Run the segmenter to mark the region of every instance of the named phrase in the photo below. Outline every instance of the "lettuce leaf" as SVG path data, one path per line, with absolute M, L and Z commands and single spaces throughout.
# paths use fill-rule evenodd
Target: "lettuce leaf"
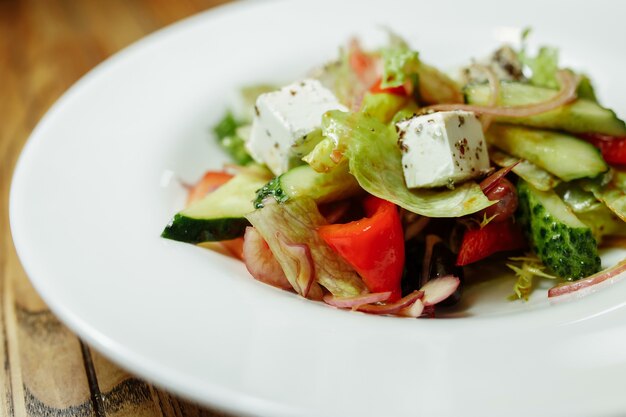
M 228 111 L 217 124 L 212 128 L 220 147 L 239 165 L 247 165 L 254 161 L 248 153 L 245 147 L 245 140 L 242 136 L 240 130 L 245 126 L 245 122 L 242 121 L 235 118 L 232 112 Z
M 266 241 L 277 260 L 283 269 L 287 278 L 293 287 L 297 289 L 298 263 L 290 254 L 285 252 L 276 234 L 280 233 L 287 241 L 297 244 L 305 244 L 309 247 L 315 266 L 317 282 L 323 286 L 335 296 L 344 297 L 354 296 L 367 292 L 365 285 L 353 268 L 348 264 L 325 243 L 315 230 L 320 226 L 328 223 L 319 212 L 316 203 L 308 197 L 298 197 L 281 204 L 270 198 L 263 207 L 245 216 Z
M 532 56 L 528 51 L 528 39 L 532 31 L 532 28 L 527 28 L 522 32 L 521 39 L 521 47 L 517 57 L 524 67 L 524 73 L 530 72 L 529 82 L 537 86 L 555 89 L 559 89 L 559 83 L 556 76 L 558 70 L 559 58 L 559 52 L 557 48 L 546 46 L 541 46 L 536 56 Z
M 534 279 L 537 278 L 557 279 L 558 278 L 545 272 L 545 268 L 540 259 L 533 255 L 527 255 L 522 257 L 516 257 L 508 258 L 512 261 L 518 263 L 518 265 L 507 263 L 506 266 L 515 272 L 517 278 L 513 288 L 514 293 L 508 298 L 512 300 L 521 299 L 527 301 L 534 287 Z
M 453 189 L 420 189 L 410 190 L 406 187 L 401 160 L 401 153 L 397 145 L 397 135 L 392 127 L 386 125 L 366 114 L 332 111 L 324 114 L 322 130 L 325 135 L 330 135 L 335 139 L 339 149 L 345 149 L 345 155 L 348 159 L 350 172 L 357 180 L 362 188 L 371 194 L 392 202 L 409 211 L 428 217 L 461 217 L 481 210 L 493 204 L 483 193 L 478 185 L 471 180 Z
M 604 204 L 597 199 L 593 193 L 584 190 L 577 181 L 560 184 L 555 190 L 562 199 L 574 213 L 578 219 L 591 228 L 594 237 L 599 244 L 603 237 L 609 235 L 618 235 L 622 236 L 626 235 L 626 223 L 618 217 Z
M 542 46 L 539 50 L 536 56 L 533 57 L 528 54 L 525 47 L 520 51 L 519 58 L 522 63 L 530 69 L 531 75 L 529 79 L 530 83 L 537 86 L 555 89 L 559 89 L 559 83 L 556 76 L 558 69 L 559 54 L 558 49 L 546 46 Z
M 604 183 L 601 178 L 592 180 L 580 180 L 579 183 L 584 190 L 593 193 L 594 196 L 603 203 L 616 215 L 623 221 L 626 222 L 626 172 L 615 170 L 611 171 L 612 176 L 608 182 Z
M 417 74 L 420 64 L 418 52 L 411 50 L 404 45 L 399 47 L 391 47 L 382 49 L 383 67 L 383 72 L 381 84 L 381 88 L 389 88 L 401 86 L 407 81 L 410 80 L 417 83 Z

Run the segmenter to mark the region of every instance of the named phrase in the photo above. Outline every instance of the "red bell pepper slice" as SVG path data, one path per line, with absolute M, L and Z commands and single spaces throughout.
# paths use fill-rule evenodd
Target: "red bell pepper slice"
M 364 201 L 365 218 L 345 224 L 335 224 L 318 227 L 318 233 L 327 244 L 350 264 L 359 273 L 371 293 L 392 292 L 388 301 L 392 302 L 401 298 L 401 290 L 400 283 L 403 271 L 405 256 L 403 231 L 399 214 L 396 206 L 392 203 L 370 195 Z
M 598 148 L 599 148 L 605 161 L 610 164 L 617 165 L 626 165 L 626 136 L 617 137 L 593 133 L 580 134 L 580 137 L 588 141 Z
M 470 229 L 465 232 L 456 263 L 459 266 L 464 266 L 481 260 L 497 252 L 523 249 L 526 245 L 526 240 L 518 226 L 510 220 L 501 222 L 491 222 L 479 229 Z
M 215 190 L 228 181 L 233 177 L 233 175 L 220 171 L 207 171 L 201 179 L 194 185 L 189 190 L 187 201 L 187 206 L 192 203 L 201 199 L 211 192 Z

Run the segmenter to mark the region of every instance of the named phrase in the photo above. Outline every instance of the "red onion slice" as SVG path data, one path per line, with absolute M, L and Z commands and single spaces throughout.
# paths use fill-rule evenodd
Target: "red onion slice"
M 521 162 L 519 159 L 518 161 L 507 167 L 502 168 L 481 181 L 480 186 L 484 194 L 486 194 L 494 188 L 511 170 Z
M 539 103 L 520 106 L 506 107 L 496 107 L 462 104 L 438 104 L 427 107 L 421 110 L 427 111 L 429 110 L 436 111 L 446 111 L 463 110 L 481 114 L 505 117 L 527 117 L 547 112 L 562 106 L 576 99 L 576 91 L 578 84 L 578 77 L 569 71 L 561 70 L 557 72 L 557 77 L 561 85 L 560 91 L 553 97 L 546 101 Z
M 288 281 L 282 268 L 276 259 L 265 241 L 255 228 L 251 227 L 247 227 L 245 231 L 242 254 L 244 262 L 252 277 L 261 282 L 283 289 L 292 289 L 292 285 Z
M 315 265 L 309 246 L 305 244 L 288 243 L 280 232 L 276 232 L 276 236 L 282 247 L 282 250 L 291 257 L 296 263 L 296 283 L 298 287 L 296 290 L 299 294 L 306 298 L 315 280 Z
M 410 306 L 418 300 L 424 296 L 424 292 L 420 290 L 421 291 L 415 291 L 408 295 L 393 303 L 376 305 L 368 304 L 359 306 L 356 310 L 363 312 L 372 314 L 387 315 L 393 315 L 399 313 L 403 309 Z
M 435 318 L 435 306 L 431 305 L 427 306 L 425 306 L 423 311 L 422 313 L 422 317 L 429 318 Z
M 358 296 L 354 297 L 336 297 L 332 295 L 328 294 L 323 297 L 323 301 L 330 305 L 340 308 L 352 308 L 356 309 L 361 306 L 365 304 L 371 304 L 386 301 L 390 296 L 392 292 L 383 292 L 381 293 L 371 293 Z
M 500 94 L 500 83 L 498 78 L 494 71 L 488 66 L 475 64 L 474 66 L 477 67 L 486 73 L 490 88 L 491 92 L 490 95 L 490 99 L 488 105 L 491 107 L 495 107 L 497 106 Z M 493 120 L 493 116 L 487 115 L 483 115 L 481 122 L 483 129 L 483 131 L 487 131 Z
M 460 284 L 460 280 L 457 276 L 450 275 L 445 276 L 433 279 L 427 282 L 420 290 L 424 292 L 423 302 L 425 306 L 432 306 L 446 299 L 455 292 Z
M 601 271 L 587 278 L 576 281 L 571 283 L 561 284 L 551 288 L 548 292 L 548 297 L 551 298 L 578 291 L 584 288 L 587 288 L 605 281 L 618 275 L 626 271 L 626 258 L 616 265 L 603 271 Z
M 411 306 L 403 308 L 398 313 L 399 316 L 417 318 L 421 316 L 424 310 L 424 305 L 421 299 L 417 299 Z

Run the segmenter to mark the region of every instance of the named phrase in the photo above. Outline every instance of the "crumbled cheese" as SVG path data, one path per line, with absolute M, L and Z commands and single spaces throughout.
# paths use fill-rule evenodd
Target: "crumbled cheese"
M 331 110 L 337 110 L 348 111 L 345 107 L 341 105 L 331 91 L 322 86 L 318 80 L 306 79 L 284 87 L 277 91 L 260 95 L 256 101 L 255 112 L 251 133 L 246 145 L 249 152 L 257 162 L 266 164 L 275 175 L 280 175 L 296 165 L 300 164 L 300 159 L 310 151 L 321 139 L 320 130 L 322 115 Z
M 398 144 L 401 150 L 404 176 L 408 188 L 420 188 L 450 186 L 478 176 L 489 170 L 490 165 L 486 142 L 482 131 L 482 127 L 474 113 L 463 111 L 448 111 L 419 116 L 415 116 L 396 125 L 398 133 Z

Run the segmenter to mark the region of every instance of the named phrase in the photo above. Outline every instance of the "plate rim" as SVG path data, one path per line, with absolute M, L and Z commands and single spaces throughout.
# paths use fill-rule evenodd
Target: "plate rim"
M 16 201 L 13 197 L 22 170 L 32 149 L 44 138 L 41 132 L 82 88 L 85 84 L 90 83 L 136 50 L 151 44 L 195 20 L 207 19 L 204 23 L 208 23 L 207 15 L 216 16 L 226 13 L 235 13 L 239 10 L 258 3 L 250 0 L 218 6 L 189 17 L 154 32 L 119 51 L 99 64 L 83 76 L 66 91 L 43 116 L 27 140 L 14 167 L 9 195 L 9 215 L 11 235 L 21 263 L 30 280 L 50 309 L 73 331 L 86 341 L 115 362 L 160 386 L 161 381 L 171 379 L 176 370 L 169 368 L 166 372 L 160 367 L 127 349 L 121 344 L 108 338 L 106 334 L 99 332 L 63 306 L 52 302 L 39 286 L 40 280 L 31 275 L 31 267 L 23 261 L 22 254 L 28 252 L 24 243 L 14 232 Z M 230 389 L 225 389 L 208 381 L 203 381 L 203 386 L 211 385 L 209 392 L 201 388 L 195 392 L 187 377 L 181 378 L 182 382 L 165 385 L 167 389 L 185 397 L 201 401 L 212 407 L 251 415 L 272 413 L 274 415 L 302 415 L 302 410 L 293 410 L 275 402 L 264 400 Z M 271 0 L 272 3 L 288 3 L 284 0 Z M 212 397 L 208 393 L 216 393 Z

